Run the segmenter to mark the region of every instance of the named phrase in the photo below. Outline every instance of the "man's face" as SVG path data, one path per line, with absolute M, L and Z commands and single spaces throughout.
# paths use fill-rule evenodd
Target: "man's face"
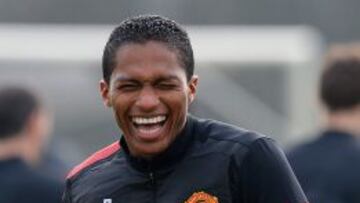
M 183 128 L 185 123 L 189 104 L 193 101 L 196 91 L 197 79 L 196 75 L 187 82 L 184 68 L 180 65 L 176 52 L 170 49 L 160 42 L 150 41 L 144 44 L 136 44 L 136 43 L 125 45 L 119 48 L 115 56 L 116 64 L 108 85 L 104 80 L 100 82 L 101 93 L 105 104 L 113 109 L 118 125 L 122 129 L 127 144 L 131 154 L 138 157 L 150 158 L 166 150 Z

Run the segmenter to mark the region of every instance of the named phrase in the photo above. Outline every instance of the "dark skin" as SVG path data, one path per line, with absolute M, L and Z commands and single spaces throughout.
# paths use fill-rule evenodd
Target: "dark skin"
M 193 76 L 190 80 L 187 80 L 185 70 L 179 62 L 176 51 L 169 48 L 163 43 L 154 41 L 150 41 L 143 44 L 138 44 L 134 43 L 125 45 L 119 48 L 116 54 L 116 64 L 113 72 L 111 76 L 109 84 L 102 80 L 100 82 L 100 88 L 102 97 L 105 105 L 112 108 L 118 125 L 122 130 L 130 152 L 133 156 L 149 159 L 157 155 L 166 150 L 179 134 L 184 127 L 189 106 L 195 97 L 198 80 L 197 76 Z

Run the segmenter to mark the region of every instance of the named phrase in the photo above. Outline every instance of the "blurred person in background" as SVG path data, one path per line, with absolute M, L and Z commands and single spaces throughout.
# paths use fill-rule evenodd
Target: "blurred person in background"
M 9 87 L 0 88 L 0 203 L 56 203 L 61 201 L 62 184 L 56 181 L 42 175 L 37 172 L 36 167 L 40 162 L 44 147 L 47 142 L 50 128 L 50 122 L 48 114 L 37 96 L 27 89 L 13 86 Z
M 359 140 L 360 136 L 360 44 L 336 45 L 330 50 L 321 76 L 320 85 L 319 96 L 325 110 L 325 127 L 316 139 L 301 145 L 292 150 L 288 154 L 289 160 L 310 202 L 319 203 L 360 203 L 360 144 Z
M 149 16 L 133 17 L 124 21 L 113 31 L 105 47 L 103 58 L 103 79 L 99 82 L 104 104 L 112 109 L 116 120 L 123 134 L 120 140 L 97 152 L 72 170 L 68 176 L 63 203 L 135 203 L 150 202 L 175 203 L 181 202 L 194 203 L 200 202 L 209 203 L 306 203 L 307 201 L 282 151 L 273 140 L 265 136 L 217 121 L 197 118 L 188 114 L 188 108 L 195 98 L 198 81 L 198 77 L 193 75 L 194 69 L 193 51 L 186 31 L 174 21 L 158 16 Z

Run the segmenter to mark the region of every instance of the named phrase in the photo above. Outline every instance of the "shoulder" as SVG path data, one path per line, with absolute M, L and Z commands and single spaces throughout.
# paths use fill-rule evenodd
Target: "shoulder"
M 235 170 L 238 171 L 240 167 L 242 170 L 250 172 L 262 168 L 266 171 L 271 169 L 275 175 L 281 171 L 284 173 L 291 171 L 284 153 L 279 144 L 271 138 L 258 132 L 247 130 L 236 126 L 213 120 L 197 119 L 196 122 L 195 127 L 197 135 L 197 141 L 201 147 L 199 151 L 225 155 L 233 164 Z
M 260 133 L 253 131 L 248 130 L 240 127 L 219 121 L 208 119 L 195 119 L 195 125 L 196 133 L 200 138 L 205 139 L 211 140 L 219 142 L 224 142 L 231 143 L 237 145 L 243 145 L 244 147 L 248 147 L 258 140 L 268 139 L 268 137 Z
M 84 171 L 85 171 L 99 164 L 103 163 L 103 161 L 114 156 L 120 149 L 120 146 L 119 141 L 117 141 L 99 150 L 90 156 L 71 170 L 67 176 L 67 179 L 72 179 Z
M 5 185 L 0 184 L 0 188 L 6 191 L 6 197 L 7 197 L 13 200 L 9 202 L 26 202 L 30 203 L 35 202 L 59 202 L 62 193 L 64 189 L 64 185 L 59 181 L 43 175 L 36 171 L 30 168 L 24 167 L 23 169 L 14 171 L 15 173 L 9 174 L 11 178 L 4 181 Z M 21 194 L 20 196 L 17 194 Z
M 231 159 L 236 159 L 240 163 L 247 157 L 250 155 L 258 155 L 265 154 L 267 149 L 277 150 L 276 143 L 270 138 L 262 134 L 257 132 L 244 129 L 233 125 L 218 121 L 206 119 L 196 119 L 194 123 L 194 132 L 196 139 L 195 149 L 197 149 L 202 153 L 211 153 L 221 155 Z
M 24 190 L 23 190 L 22 194 L 25 196 L 20 198 L 25 198 L 26 194 L 28 194 L 28 198 L 36 198 L 37 201 L 32 201 L 35 202 L 57 202 L 61 199 L 62 193 L 64 190 L 65 185 L 59 181 L 46 177 L 42 176 L 44 177 L 39 178 L 28 188 Z M 19 201 L 22 202 L 33 202 L 31 201 L 26 201 L 30 199 L 24 199 L 24 201 Z M 33 189 L 28 189 L 31 188 Z
M 333 141 L 327 137 L 322 134 L 324 133 L 316 133 L 311 136 L 312 138 L 304 141 L 290 148 L 286 151 L 286 154 L 288 159 L 294 167 L 294 165 L 304 165 L 306 163 L 307 166 L 310 161 L 312 161 L 319 162 L 317 161 L 323 162 L 324 158 L 328 157 L 333 160 L 333 157 L 328 155 L 333 153 L 337 151 L 338 150 L 332 150 L 335 148 L 339 148 L 340 143 L 335 140 L 336 141 Z

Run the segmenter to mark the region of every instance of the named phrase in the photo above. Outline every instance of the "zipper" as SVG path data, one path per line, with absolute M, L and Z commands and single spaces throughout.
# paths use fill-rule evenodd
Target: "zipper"
M 154 186 L 155 183 L 154 174 L 153 172 L 150 172 L 149 175 L 150 180 L 152 185 Z
M 156 203 L 156 185 L 155 176 L 153 171 L 150 171 L 149 173 L 149 177 L 151 186 L 152 194 L 153 198 L 152 198 L 154 203 Z

